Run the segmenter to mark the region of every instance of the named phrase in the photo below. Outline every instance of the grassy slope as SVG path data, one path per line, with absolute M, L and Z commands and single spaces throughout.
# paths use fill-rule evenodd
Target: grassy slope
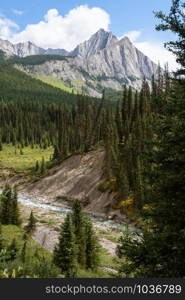
M 54 148 L 50 147 L 45 150 L 39 149 L 41 148 L 36 148 L 32 149 L 31 147 L 25 147 L 23 150 L 23 155 L 20 154 L 20 150 L 10 145 L 3 145 L 3 149 L 0 153 L 0 168 L 7 168 L 12 169 L 16 171 L 27 171 L 35 166 L 37 159 L 40 163 L 42 159 L 43 156 L 46 162 L 50 160 L 50 157 L 53 153 L 53 149 Z
M 24 242 L 23 237 L 24 232 L 23 228 L 15 226 L 16 225 L 3 225 L 2 228 L 2 235 L 4 239 L 3 241 L 4 245 L 8 246 L 11 242 L 13 238 L 15 238 L 18 246 L 20 248 L 22 247 Z M 43 255 L 47 255 L 45 256 L 51 257 L 51 254 L 44 248 L 41 245 L 31 238 L 28 239 L 27 250 L 27 254 L 31 256 L 33 256 L 35 252 L 36 249 L 38 249 L 40 254 Z
M 64 82 L 61 80 L 62 81 L 57 81 L 53 78 L 52 80 L 52 78 L 48 78 L 43 76 L 40 76 L 36 77 L 36 78 L 43 82 L 52 86 L 60 89 L 65 91 L 66 92 L 72 93 L 73 92 L 73 88 L 68 88 L 70 87 L 65 86 Z
M 46 101 L 53 102 L 62 102 L 73 103 L 77 101 L 77 95 L 73 95 L 72 93 L 68 93 L 60 88 L 52 86 L 52 85 L 37 79 L 15 68 L 11 65 L 0 61 L 0 99 L 7 100 L 16 101 L 14 100 L 35 101 L 39 102 L 41 101 L 48 102 Z
M 79 268 L 77 277 L 82 278 L 108 278 L 113 276 L 103 270 L 103 267 L 112 268 L 113 268 L 117 267 L 117 263 L 115 259 L 109 255 L 105 249 L 101 249 L 100 267 L 98 271 L 94 272 L 89 270 L 80 269 Z M 22 249 L 23 245 L 24 242 L 23 237 L 24 232 L 22 228 L 12 225 L 3 225 L 2 228 L 2 235 L 4 239 L 3 242 L 4 246 L 9 246 L 12 241 L 15 238 L 17 245 L 19 249 Z M 36 249 L 39 256 L 42 257 L 44 256 L 50 260 L 52 259 L 52 254 L 45 249 L 41 245 L 31 238 L 28 239 L 28 240 L 26 253 L 27 257 L 34 257 Z

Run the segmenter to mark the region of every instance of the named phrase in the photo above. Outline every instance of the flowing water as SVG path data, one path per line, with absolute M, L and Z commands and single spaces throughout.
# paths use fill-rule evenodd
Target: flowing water
M 47 203 L 47 199 L 30 194 L 22 193 L 20 192 L 18 195 L 18 202 L 25 206 L 42 209 L 47 211 L 51 211 L 65 216 L 66 215 L 71 212 L 71 209 L 69 208 L 53 205 L 49 203 Z M 124 231 L 133 232 L 140 232 L 140 230 L 134 227 L 129 225 L 129 226 L 122 224 L 120 224 L 111 220 L 105 220 L 105 219 L 92 216 L 90 216 L 91 219 L 95 227 L 102 228 L 100 229 L 107 230 L 116 230 L 124 232 Z M 0 194 L 2 192 L 1 188 L 0 190 Z
M 32 195 L 20 193 L 19 196 L 18 200 L 21 204 L 29 207 L 33 207 L 38 208 L 49 211 L 52 211 L 58 214 L 65 215 L 66 215 L 71 212 L 71 209 L 69 208 L 48 204 L 46 199 L 39 197 L 35 197 Z M 99 218 L 92 216 L 90 216 L 90 217 L 92 221 L 95 226 L 105 230 L 110 229 L 108 230 L 114 229 L 120 231 L 139 232 L 139 230 L 134 227 L 121 224 L 115 222 L 111 220 L 104 220 L 103 218 Z

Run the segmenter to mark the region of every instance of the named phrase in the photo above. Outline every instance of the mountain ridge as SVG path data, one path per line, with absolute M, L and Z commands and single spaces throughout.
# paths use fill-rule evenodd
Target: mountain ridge
M 44 62 L 36 66 L 31 64 L 21 66 L 21 60 L 18 67 L 22 70 L 38 78 L 50 79 L 67 84 L 68 87 L 73 88 L 78 92 L 82 92 L 91 96 L 100 97 L 104 88 L 110 89 L 121 90 L 125 84 L 130 85 L 135 89 L 139 89 L 141 87 L 143 78 L 147 79 L 150 84 L 152 77 L 157 71 L 157 65 L 152 61 L 132 44 L 128 37 L 124 37 L 120 40 L 111 32 L 107 32 L 103 29 L 101 29 L 91 36 L 90 39 L 82 43 L 70 52 L 63 49 L 49 49 L 45 50 L 36 46 L 30 42 L 25 43 L 21 43 L 14 45 L 7 41 L 4 45 L 0 39 L 0 50 L 6 51 L 7 55 L 15 51 L 21 59 L 27 54 L 36 55 L 53 54 L 62 55 L 67 58 L 62 61 L 56 57 L 52 60 Z

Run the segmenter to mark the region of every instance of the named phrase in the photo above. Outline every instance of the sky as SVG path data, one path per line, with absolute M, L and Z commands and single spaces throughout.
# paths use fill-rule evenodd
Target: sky
M 159 23 L 159 20 L 155 18 L 153 11 L 157 11 L 161 10 L 168 14 L 172 0 L 157 0 L 153 1 L 147 0 L 51 0 L 33 0 L 29 1 L 21 0 L 1 0 L 0 5 L 0 38 L 9 40 L 14 43 L 23 42 L 28 40 L 43 48 L 63 48 L 67 50 L 72 50 L 78 44 L 90 38 L 90 36 L 102 28 L 108 31 L 112 31 L 116 36 L 120 38 L 127 35 L 137 48 L 149 57 L 156 63 L 160 62 L 163 67 L 165 63 L 168 63 L 171 70 L 175 70 L 177 66 L 174 56 L 164 49 L 163 43 L 176 38 L 171 32 L 159 32 L 155 30 L 155 25 Z

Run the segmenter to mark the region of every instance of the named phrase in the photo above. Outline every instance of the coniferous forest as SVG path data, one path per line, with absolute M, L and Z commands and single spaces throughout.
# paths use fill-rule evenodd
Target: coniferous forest
M 107 99 L 105 92 L 100 100 L 83 95 L 66 93 L 31 77 L 13 67 L 12 63 L 1 61 L 0 66 L 0 156 L 9 146 L 20 157 L 29 148 L 31 157 L 34 150 L 45 151 L 51 149 L 49 159 L 36 160 L 26 173 L 27 180 L 38 180 L 48 174 L 51 169 L 73 155 L 92 152 L 100 148 L 105 150 L 103 170 L 104 175 L 98 190 L 115 194 L 113 201 L 109 206 L 109 210 L 119 210 L 121 215 L 132 221 L 139 230 L 131 232 L 127 229 L 116 241 L 116 256 L 114 260 L 114 273 L 108 275 L 101 265 L 104 254 L 99 239 L 99 232 L 94 228 L 92 219 L 83 211 L 83 203 L 77 199 L 73 201 L 70 212 L 65 217 L 60 229 L 58 241 L 52 253 L 47 251 L 44 246 L 33 240 L 38 221 L 32 210 L 27 220 L 22 216 L 19 207 L 19 186 L 7 184 L 3 188 L 0 201 L 0 278 L 33 277 L 114 277 L 185 277 L 185 187 L 184 183 L 185 169 L 185 48 L 184 5 L 174 0 L 168 16 L 160 12 L 154 13 L 161 23 L 155 28 L 160 31 L 170 30 L 178 36 L 177 41 L 169 42 L 165 45 L 176 57 L 180 69 L 174 74 L 159 66 L 150 83 L 145 77 L 140 90 L 136 90 L 126 84 L 123 88 L 121 100 Z

